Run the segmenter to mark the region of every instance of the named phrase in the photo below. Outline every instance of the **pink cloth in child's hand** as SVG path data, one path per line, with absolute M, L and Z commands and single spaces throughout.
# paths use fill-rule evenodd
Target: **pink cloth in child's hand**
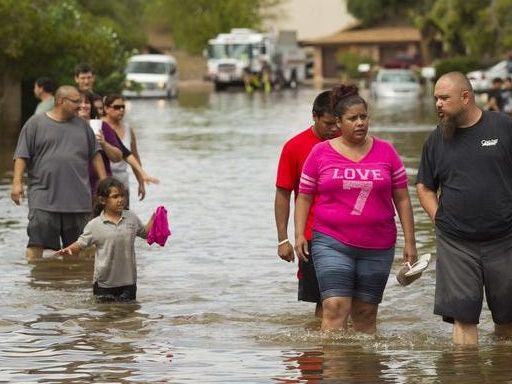
M 167 211 L 164 206 L 159 206 L 156 210 L 154 220 L 152 225 L 147 236 L 147 243 L 150 245 L 156 242 L 156 243 L 163 247 L 171 233 L 168 222 L 167 215 Z

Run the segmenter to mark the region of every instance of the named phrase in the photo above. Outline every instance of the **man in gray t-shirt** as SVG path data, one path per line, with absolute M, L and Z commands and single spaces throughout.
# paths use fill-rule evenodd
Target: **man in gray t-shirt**
M 92 130 L 85 121 L 77 117 L 80 100 L 78 91 L 73 86 L 62 86 L 56 91 L 54 108 L 49 112 L 32 116 L 25 124 L 20 134 L 14 156 L 14 172 L 11 193 L 12 200 L 18 205 L 24 194 L 22 180 L 25 169 L 27 173 L 29 220 L 28 231 L 29 239 L 26 253 L 28 261 L 40 258 L 44 249 L 59 249 L 73 243 L 81 233 L 90 216 L 92 200 L 90 191 L 88 167 L 91 163 L 101 180 L 106 176 L 104 166 L 98 152 L 99 148 Z

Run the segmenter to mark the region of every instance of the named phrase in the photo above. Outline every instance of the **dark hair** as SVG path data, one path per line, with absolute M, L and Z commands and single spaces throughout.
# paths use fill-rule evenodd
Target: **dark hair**
M 347 109 L 355 105 L 363 104 L 367 110 L 368 106 L 366 102 L 359 94 L 357 86 L 350 84 L 348 85 L 342 84 L 331 89 L 331 107 L 335 116 L 340 118 L 347 110 Z
M 124 98 L 122 95 L 118 94 L 110 94 L 106 96 L 105 96 L 103 100 L 103 102 L 104 106 L 109 107 L 113 104 L 115 100 L 121 99 L 124 100 Z
M 123 183 L 117 179 L 113 177 L 107 177 L 100 181 L 97 186 L 96 193 L 96 199 L 95 204 L 93 210 L 93 216 L 95 217 L 99 216 L 103 209 L 104 209 L 104 205 L 100 203 L 100 197 L 107 198 L 109 197 L 112 188 L 116 188 L 124 195 L 126 195 L 125 188 Z
M 89 64 L 85 63 L 80 63 L 76 65 L 74 69 L 74 75 L 77 76 L 83 73 L 93 73 L 92 67 Z
M 331 101 L 331 92 L 329 89 L 328 91 L 324 91 L 317 95 L 313 103 L 313 107 L 312 111 L 313 115 L 317 117 L 321 117 L 327 113 L 332 114 Z
M 98 113 L 97 109 L 94 104 L 94 98 L 93 94 L 89 91 L 79 91 L 79 95 L 85 97 L 89 102 L 91 107 L 89 119 L 99 119 L 100 117 Z
M 40 87 L 47 93 L 53 94 L 55 91 L 55 85 L 53 81 L 48 77 L 38 77 L 40 78 L 36 79 L 35 84 L 39 87 Z

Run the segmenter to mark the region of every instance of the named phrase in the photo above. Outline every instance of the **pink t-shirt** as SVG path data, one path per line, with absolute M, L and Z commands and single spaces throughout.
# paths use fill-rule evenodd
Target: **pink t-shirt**
M 398 154 L 392 145 L 388 142 L 374 137 L 372 146 L 366 156 L 357 162 L 348 159 L 335 150 L 329 141 L 319 143 L 313 148 L 304 165 L 299 188 L 300 193 L 316 195 L 315 205 L 314 230 L 332 237 L 347 245 L 370 249 L 387 249 L 395 245 L 396 239 L 395 211 L 392 196 L 393 189 L 407 188 L 407 176 L 405 168 Z

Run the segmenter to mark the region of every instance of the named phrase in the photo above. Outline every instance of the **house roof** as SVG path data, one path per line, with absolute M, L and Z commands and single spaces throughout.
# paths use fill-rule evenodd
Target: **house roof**
M 383 43 L 406 42 L 419 42 L 421 38 L 419 31 L 417 28 L 406 26 L 386 26 L 382 27 L 378 27 L 359 29 L 342 30 L 334 34 L 316 39 L 306 40 L 300 42 L 304 45 L 335 45 L 360 43 Z

